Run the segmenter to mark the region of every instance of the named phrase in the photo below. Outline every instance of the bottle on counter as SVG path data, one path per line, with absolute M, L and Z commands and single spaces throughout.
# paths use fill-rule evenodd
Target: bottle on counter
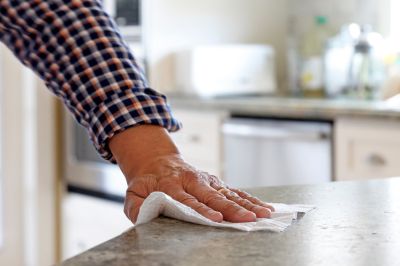
M 312 29 L 304 35 L 300 44 L 300 63 L 299 84 L 303 97 L 320 98 L 325 97 L 324 78 L 324 57 L 325 45 L 328 39 L 332 36 L 332 32 L 328 25 L 326 16 L 316 16 Z
M 373 32 L 371 26 L 352 23 L 343 26 L 340 33 L 332 38 L 327 42 L 324 60 L 325 87 L 326 93 L 329 97 L 351 98 L 367 100 L 373 100 L 379 98 L 381 93 L 380 88 L 385 78 L 383 55 L 386 49 L 384 45 L 383 38 L 380 34 Z M 395 59 L 386 58 L 391 61 Z
M 361 28 L 361 33 L 354 46 L 354 50 L 351 59 L 346 91 L 346 95 L 349 97 L 368 100 L 372 100 L 377 99 L 379 95 L 379 91 L 384 79 L 384 70 L 382 57 L 383 39 L 381 35 L 372 31 L 372 27 L 368 25 L 363 25 Z
M 327 41 L 324 59 L 324 85 L 326 96 L 332 98 L 337 98 L 342 96 L 348 86 L 348 82 L 350 70 L 352 55 L 354 50 L 354 46 L 361 33 L 361 28 L 358 24 L 353 23 L 349 24 L 342 25 L 340 32 L 335 36 L 331 38 Z

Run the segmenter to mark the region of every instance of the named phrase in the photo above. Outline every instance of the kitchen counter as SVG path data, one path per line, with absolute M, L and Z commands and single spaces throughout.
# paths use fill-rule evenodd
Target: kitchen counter
M 185 97 L 171 94 L 168 98 L 173 108 L 185 108 L 205 110 L 216 110 L 227 111 L 232 114 L 254 116 L 280 117 L 308 119 L 313 119 L 332 120 L 339 116 L 353 117 L 383 118 L 400 119 L 400 104 L 395 103 L 389 104 L 383 101 L 369 101 L 342 99 L 331 100 L 329 99 L 310 99 L 277 97 L 248 97 L 226 98 L 204 99 L 193 97 Z
M 214 228 L 186 223 L 166 218 L 158 218 L 147 224 L 142 225 L 63 263 L 64 266 L 85 265 L 120 265 L 259 265 L 394 265 L 400 263 L 400 178 L 353 182 L 341 182 L 309 186 L 297 186 L 253 189 L 248 190 L 265 200 L 273 202 L 315 204 L 317 209 L 307 214 L 282 233 L 265 232 L 242 232 L 231 230 Z

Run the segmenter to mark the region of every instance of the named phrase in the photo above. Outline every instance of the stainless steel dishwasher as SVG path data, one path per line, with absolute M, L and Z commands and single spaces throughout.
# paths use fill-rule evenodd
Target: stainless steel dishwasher
M 300 121 L 275 120 L 271 119 L 236 118 L 232 118 L 223 125 L 224 145 L 224 179 L 231 186 L 244 188 L 249 187 L 286 185 L 297 184 L 311 184 L 331 181 L 333 176 L 332 155 L 332 125 L 328 122 Z

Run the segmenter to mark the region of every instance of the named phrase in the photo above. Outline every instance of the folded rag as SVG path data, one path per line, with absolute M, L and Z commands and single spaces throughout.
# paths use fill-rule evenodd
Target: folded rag
M 268 230 L 278 232 L 282 232 L 293 222 L 291 221 L 297 219 L 297 213 L 307 213 L 316 207 L 307 205 L 289 205 L 278 203 L 270 203 L 275 209 L 271 218 L 259 218 L 256 222 L 236 223 L 232 223 L 224 221 L 220 223 L 214 222 L 204 217 L 189 207 L 173 199 L 164 193 L 160 192 L 152 192 L 145 200 L 141 206 L 135 226 L 146 223 L 162 214 L 167 217 L 173 218 L 192 223 L 217 227 L 221 227 L 237 229 L 243 231 L 251 231 Z

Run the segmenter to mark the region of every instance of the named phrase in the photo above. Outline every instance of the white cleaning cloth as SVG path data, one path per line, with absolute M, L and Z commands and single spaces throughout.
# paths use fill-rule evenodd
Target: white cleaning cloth
M 243 231 L 249 231 L 268 230 L 278 232 L 284 231 L 297 217 L 297 213 L 305 213 L 315 208 L 314 206 L 304 205 L 289 205 L 277 203 L 270 203 L 275 209 L 271 218 L 259 218 L 256 222 L 236 223 L 224 222 L 220 223 L 214 222 L 204 217 L 189 207 L 173 199 L 164 193 L 160 192 L 153 192 L 146 198 L 141 207 L 139 213 L 135 226 L 146 223 L 157 217 L 161 214 L 168 217 L 192 223 L 217 227 L 221 227 L 237 229 Z

